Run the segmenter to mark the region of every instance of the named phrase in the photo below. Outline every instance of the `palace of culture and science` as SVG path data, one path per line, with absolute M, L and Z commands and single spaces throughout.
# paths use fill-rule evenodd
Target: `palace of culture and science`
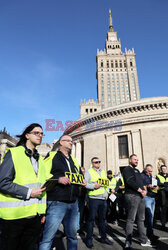
M 87 170 L 90 166 L 90 159 L 94 156 L 98 156 L 102 162 L 102 167 L 106 170 L 111 169 L 114 174 L 118 174 L 124 166 L 129 165 L 129 155 L 136 153 L 139 159 L 139 169 L 142 170 L 145 165 L 149 163 L 153 165 L 155 175 L 158 171 L 160 164 L 168 164 L 168 132 L 168 97 L 164 97 L 140 98 L 139 87 L 134 49 L 125 49 L 124 53 L 122 52 L 120 39 L 118 39 L 117 34 L 113 26 L 111 11 L 109 11 L 109 27 L 104 50 L 97 50 L 96 60 L 97 68 L 96 72 L 97 84 L 97 102 L 92 99 L 85 101 L 81 101 L 80 110 L 80 117 L 78 126 L 75 124 L 68 134 L 73 137 L 74 143 L 72 153 L 78 160 L 80 165 L 85 166 Z
M 121 43 L 120 39 L 117 39 L 117 32 L 115 32 L 112 23 L 111 11 L 109 11 L 109 31 L 107 32 L 107 36 L 105 44 L 105 51 L 97 50 L 97 85 L 97 92 L 98 100 L 96 104 L 91 98 L 87 103 L 81 101 L 81 117 L 105 108 L 111 107 L 120 104 L 140 99 L 139 88 L 135 58 L 135 54 L 134 49 L 127 51 L 125 48 L 125 53 L 122 53 L 121 47 Z

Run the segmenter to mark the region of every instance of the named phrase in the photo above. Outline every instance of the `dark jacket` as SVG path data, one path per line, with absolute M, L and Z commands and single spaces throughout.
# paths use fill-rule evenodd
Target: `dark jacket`
M 144 181 L 144 186 L 148 186 L 152 184 L 152 175 L 150 175 L 150 176 L 146 174 L 145 169 L 141 174 Z M 151 189 L 147 187 L 147 196 L 152 197 L 152 198 L 156 197 L 157 194 L 151 191 Z
M 57 184 L 54 188 L 47 192 L 47 199 L 50 201 L 55 201 L 72 202 L 76 201 L 79 195 L 79 185 L 72 184 L 70 185 Z M 51 173 L 53 176 L 53 178 L 58 179 L 59 177 L 63 177 L 65 176 L 65 172 L 70 172 L 66 160 L 67 159 L 63 154 L 61 151 L 58 151 L 56 155 L 54 157 L 52 161 L 52 166 Z M 76 173 L 77 173 L 77 170 L 75 166 L 71 157 L 70 155 L 69 157 L 69 161 L 71 169 L 71 172 Z
M 143 190 L 144 190 L 144 186 L 143 179 L 141 175 L 141 174 L 138 169 L 130 167 L 129 165 L 128 167 L 126 167 L 123 171 L 123 177 L 125 185 L 125 194 L 134 194 L 140 196 L 142 195 L 137 191 L 139 187 L 140 188 Z

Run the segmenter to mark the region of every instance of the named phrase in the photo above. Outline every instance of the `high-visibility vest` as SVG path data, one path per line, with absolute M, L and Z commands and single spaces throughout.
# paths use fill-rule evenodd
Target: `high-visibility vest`
M 117 182 L 116 178 L 113 177 L 110 181 L 109 179 L 109 187 L 107 188 L 111 189 L 115 189 L 117 184 Z
M 162 175 L 158 174 L 157 176 L 160 181 L 160 183 L 164 184 L 164 182 L 168 182 L 168 177 L 166 177 L 166 180 Z M 160 190 L 164 189 L 164 187 L 159 187 L 159 191 Z
M 32 165 L 29 157 L 25 153 L 25 149 L 22 145 L 17 147 L 10 148 L 6 151 L 10 150 L 15 170 L 15 177 L 13 182 L 19 185 L 24 186 L 31 189 L 35 188 L 39 188 L 45 183 L 46 179 L 46 175 L 45 166 L 42 158 L 39 154 L 38 165 L 38 174 L 36 175 Z M 45 190 L 39 198 L 31 198 L 27 200 L 24 200 L 12 197 L 11 195 L 0 193 L 0 218 L 7 220 L 12 220 L 34 216 L 38 214 L 44 214 L 46 210 L 46 193 Z
M 53 152 L 49 152 L 49 156 L 44 160 L 45 164 L 46 170 L 47 179 L 52 178 L 53 175 L 51 173 L 52 165 L 52 161 L 54 157 L 57 153 L 57 151 L 51 151 Z M 78 173 L 80 172 L 80 168 L 76 158 L 71 155 L 70 155 L 72 159 L 75 166 L 76 172 Z
M 122 187 L 125 187 L 123 176 L 121 176 L 121 177 L 120 180 L 121 178 Z M 122 189 L 122 194 L 126 193 L 125 192 L 125 189 Z
M 97 184 L 98 179 L 100 178 L 107 179 L 107 176 L 104 170 L 101 170 L 100 175 L 96 172 L 97 171 L 93 169 L 95 168 L 90 168 L 88 171 L 90 175 L 91 179 L 90 179 L 89 183 L 93 183 Z M 92 190 L 89 190 L 88 193 L 89 196 L 96 196 L 101 195 L 105 193 L 105 189 L 104 187 L 100 187 L 100 188 Z

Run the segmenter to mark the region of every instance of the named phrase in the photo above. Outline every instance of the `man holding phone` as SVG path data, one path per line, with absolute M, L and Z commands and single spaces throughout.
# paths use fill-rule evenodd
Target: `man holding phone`
M 153 234 L 153 222 L 155 207 L 155 200 L 157 193 L 158 188 L 157 184 L 157 180 L 152 177 L 152 166 L 151 164 L 147 164 L 144 169 L 144 170 L 141 175 L 142 175 L 147 192 L 147 194 L 144 198 L 145 202 L 145 218 L 147 226 L 147 235 L 148 237 L 151 241 L 154 244 L 158 238 L 158 237 Z

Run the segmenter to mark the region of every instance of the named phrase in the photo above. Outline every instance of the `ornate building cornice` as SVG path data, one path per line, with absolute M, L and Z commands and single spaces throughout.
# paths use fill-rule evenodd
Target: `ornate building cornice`
M 85 130 L 86 125 L 88 125 L 98 121 L 113 120 L 121 120 L 123 125 L 124 124 L 128 124 L 142 122 L 162 120 L 167 120 L 168 118 L 168 97 L 155 97 L 151 98 L 147 98 L 136 101 L 131 102 L 104 109 L 95 113 L 91 115 L 86 116 L 79 120 L 77 122 L 74 126 L 69 127 L 65 133 L 66 134 L 79 135 L 82 131 L 85 132 L 89 130 Z M 163 112 L 160 113 L 161 110 L 166 110 L 166 112 L 161 111 Z M 88 129 L 90 130 L 88 131 L 93 131 L 95 129 Z M 151 112 L 151 114 L 148 113 Z

